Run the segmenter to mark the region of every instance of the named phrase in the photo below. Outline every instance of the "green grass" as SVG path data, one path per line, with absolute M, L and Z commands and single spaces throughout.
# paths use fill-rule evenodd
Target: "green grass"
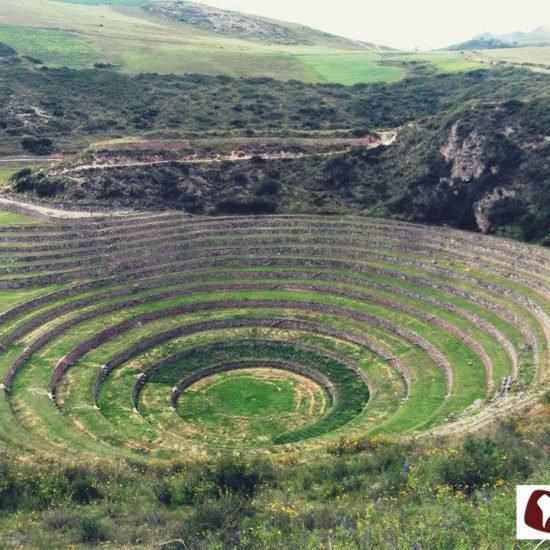
M 54 30 L 37 29 L 19 26 L 0 25 L 0 41 L 9 44 L 13 44 L 19 53 L 39 59 L 45 63 L 57 66 L 82 67 L 90 66 L 95 62 L 101 60 L 101 53 L 92 43 L 83 36 L 73 32 Z
M 21 53 L 41 59 L 49 65 L 76 68 L 89 67 L 98 62 L 114 64 L 119 70 L 131 73 L 152 72 L 163 74 L 199 73 L 212 75 L 251 76 L 268 76 L 284 80 L 296 79 L 308 82 L 338 82 L 344 84 L 353 84 L 359 82 L 393 82 L 409 74 L 407 68 L 385 64 L 386 59 L 391 61 L 395 53 L 373 52 L 367 45 L 362 52 L 359 47 L 343 42 L 332 42 L 321 35 L 313 35 L 314 44 L 310 46 L 291 46 L 251 42 L 207 32 L 187 25 L 149 17 L 135 6 L 139 3 L 132 0 L 105 3 L 94 0 L 70 1 L 61 4 L 45 0 L 7 0 L 1 11 L 3 24 L 0 28 L 0 41 L 12 46 Z M 447 53 L 443 55 L 430 54 L 404 57 L 403 59 L 422 59 L 443 72 L 465 70 L 478 65 L 472 62 L 465 63 L 458 54 Z
M 192 387 L 181 396 L 179 402 L 179 414 L 184 419 L 186 427 L 200 431 L 207 439 L 211 433 L 216 439 L 225 438 L 234 442 L 241 441 L 269 441 L 285 432 L 313 421 L 322 411 L 322 406 L 326 401 L 323 391 L 318 388 L 316 392 L 320 398 L 320 403 L 316 403 L 313 392 L 307 400 L 307 392 L 312 390 L 311 381 L 295 375 L 262 369 L 256 369 L 245 372 L 227 373 L 213 376 L 203 382 L 196 388 Z
M 269 417 L 276 415 L 292 412 L 296 409 L 297 404 L 294 394 L 297 380 L 278 378 L 268 371 L 259 368 L 257 372 L 214 375 L 204 382 L 200 388 L 194 388 L 187 392 L 181 400 L 181 415 L 189 420 L 194 418 L 200 422 L 208 420 L 208 416 L 218 416 Z
M 439 394 L 443 398 L 442 376 L 435 368 L 428 369 L 428 361 L 424 355 L 416 351 L 408 345 L 398 344 L 399 340 L 376 328 L 371 327 L 372 334 L 388 343 L 392 349 L 400 349 L 399 355 L 405 358 L 410 357 L 411 366 L 417 362 L 422 365 L 422 374 L 418 374 L 419 387 L 415 393 L 415 399 L 410 400 L 405 410 L 409 410 L 408 415 L 405 411 L 401 416 L 401 421 L 396 423 L 394 428 L 398 431 L 414 427 L 421 419 L 425 419 L 427 414 L 434 409 L 434 396 Z M 86 358 L 86 364 L 95 365 L 104 364 L 115 349 L 121 349 L 136 339 L 159 330 L 178 325 L 181 321 L 176 318 L 168 320 L 155 322 L 134 330 L 106 347 L 99 348 Z M 68 338 L 63 338 L 56 347 L 52 349 L 44 359 L 45 365 L 54 357 L 60 357 L 72 346 L 71 341 L 76 342 L 79 338 L 78 333 L 75 333 Z M 82 369 L 75 367 L 71 387 L 84 390 L 89 386 L 89 380 L 85 382 L 81 379 L 79 374 L 86 376 L 94 376 L 94 370 Z M 232 293 L 232 298 L 248 298 L 261 297 L 266 294 L 271 298 L 281 298 L 286 295 L 281 292 L 264 293 L 254 292 Z M 104 324 L 101 320 L 88 322 L 80 328 L 79 332 L 92 333 Z M 314 315 L 324 322 L 337 327 L 353 326 L 353 323 L 343 323 L 325 316 Z M 32 376 L 34 383 L 38 382 L 37 377 L 41 371 L 34 368 L 21 375 L 19 384 L 28 385 L 24 381 L 27 376 Z M 78 400 L 77 402 L 65 403 L 69 409 L 85 411 L 84 402 Z M 471 389 L 469 383 L 466 383 L 464 390 L 460 392 L 462 400 L 473 399 L 467 394 Z M 211 317 L 211 315 L 196 314 L 188 317 L 188 321 L 204 319 Z M 171 301 L 153 306 L 146 306 L 145 310 L 150 311 L 163 305 L 165 307 L 175 302 Z M 123 314 L 118 314 L 115 321 L 119 322 L 129 315 L 134 314 L 130 309 Z M 200 298 L 200 301 L 218 298 L 214 293 Z M 109 398 L 105 404 L 107 411 L 114 405 L 114 401 Z M 14 396 L 18 395 L 23 388 L 18 384 L 18 388 L 14 388 Z M 216 313 L 215 318 L 231 315 L 231 311 L 223 315 Z M 430 370 L 434 373 L 435 379 L 430 378 Z M 354 330 L 361 332 L 360 326 L 356 326 Z M 460 350 L 461 357 L 464 358 L 464 350 Z M 123 391 L 120 395 L 128 395 L 128 391 Z M 262 313 L 252 312 L 253 317 Z M 191 301 L 187 299 L 179 302 L 184 303 Z M 85 392 L 81 397 L 85 399 L 87 394 Z M 454 406 L 460 407 L 460 400 Z M 43 371 L 43 376 L 47 376 L 47 371 Z M 74 376 L 81 380 L 77 383 Z M 454 405 L 448 405 L 452 411 Z M 440 387 L 442 391 L 436 390 L 436 387 Z M 87 418 L 92 413 L 86 413 Z M 445 410 L 441 414 L 446 415 Z M 127 421 L 127 415 L 123 416 Z M 246 307 L 245 302 L 242 307 Z M 281 315 L 281 311 L 276 314 Z M 110 322 L 115 322 L 114 318 Z M 141 364 L 139 368 L 144 368 Z M 192 301 L 197 302 L 196 298 Z M 125 409 L 121 408 L 121 412 Z
M 399 80 L 407 74 L 405 69 L 384 65 L 384 56 L 372 53 L 336 53 L 334 54 L 302 55 L 296 57 L 304 66 L 315 74 L 315 80 L 327 82 L 337 82 L 349 85 L 364 82 L 391 82 Z
M 46 223 L 46 222 L 38 218 L 14 213 L 0 210 L 0 226 L 23 225 L 29 225 L 42 224 Z M 3 175 L 3 170 L 0 170 L 0 180 Z M 13 295 L 17 293 L 12 293 Z
M 285 80 L 290 79 L 296 79 L 308 82 L 321 80 L 312 69 L 301 63 L 300 59 L 285 52 L 257 51 L 251 48 L 244 49 L 232 47 L 213 47 L 208 44 L 179 44 L 167 43 L 161 44 L 144 42 L 135 45 L 132 49 L 120 49 L 115 60 L 124 70 L 132 73 L 149 72 L 156 72 L 162 74 L 174 73 L 179 74 L 192 73 L 214 75 L 228 74 L 232 76 L 262 76 Z
M 433 52 L 408 53 L 393 55 L 389 54 L 388 59 L 409 63 L 413 62 L 418 63 L 426 63 L 434 68 L 440 73 L 455 73 L 468 71 L 481 68 L 484 66 L 481 62 L 464 56 L 459 52 L 454 52 L 432 51 Z
M 12 167 L 4 167 L 0 166 L 0 189 L 8 185 L 10 180 L 11 176 L 17 172 L 20 168 Z

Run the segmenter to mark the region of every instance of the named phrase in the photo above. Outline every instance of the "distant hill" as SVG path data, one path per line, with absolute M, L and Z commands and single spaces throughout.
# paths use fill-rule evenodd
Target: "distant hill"
M 540 26 L 535 29 L 529 32 L 524 32 L 520 31 L 508 34 L 496 35 L 496 38 L 509 41 L 518 41 L 543 39 L 544 40 L 550 40 L 550 26 Z
M 155 0 L 144 4 L 142 8 L 149 14 L 190 25 L 201 30 L 231 37 L 258 42 L 266 42 L 276 44 L 299 45 L 313 45 L 325 43 L 342 46 L 389 50 L 390 48 L 381 47 L 376 45 L 344 38 L 320 31 L 301 25 L 284 22 L 238 12 L 215 8 L 210 6 L 185 0 Z
M 498 49 L 531 46 L 550 46 L 550 27 L 546 26 L 540 26 L 529 32 L 519 31 L 506 34 L 498 34 L 484 33 L 464 42 L 444 48 L 449 51 L 472 50 L 485 49 Z
M 520 45 L 516 42 L 510 42 L 502 40 L 498 38 L 482 36 L 461 43 L 450 46 L 445 50 L 452 51 L 477 50 L 482 49 L 497 49 L 517 47 Z

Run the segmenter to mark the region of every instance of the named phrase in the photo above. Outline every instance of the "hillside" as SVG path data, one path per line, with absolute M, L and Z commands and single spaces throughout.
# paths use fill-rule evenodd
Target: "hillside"
M 501 69 L 435 76 L 420 76 L 392 84 L 359 85 L 348 87 L 335 84 L 311 84 L 254 78 L 250 79 L 194 75 L 182 76 L 139 75 L 131 76 L 108 70 L 35 69 L 18 65 L 0 68 L 0 123 L 1 152 L 4 156 L 24 154 L 23 138 L 50 139 L 50 153 L 79 152 L 88 144 L 109 139 L 135 137 L 176 139 L 201 137 L 308 136 L 310 132 L 365 131 L 371 129 L 396 127 L 477 101 L 505 101 L 513 98 L 528 99 L 541 94 L 546 97 L 548 76 L 523 70 Z
M 141 5 L 144 11 L 152 15 L 180 22 L 208 32 L 254 42 L 262 42 L 287 45 L 304 45 L 311 46 L 324 44 L 338 46 L 343 48 L 380 50 L 389 49 L 374 45 L 350 40 L 302 26 L 221 9 L 194 2 L 178 0 L 154 0 Z
M 20 55 L 31 57 L 50 67 L 91 68 L 96 65 L 107 66 L 126 73 L 199 74 L 261 77 L 312 82 L 336 82 L 347 84 L 362 82 L 395 81 L 414 73 L 419 65 L 433 72 L 456 72 L 480 66 L 480 62 L 465 59 L 455 52 L 412 54 L 391 51 L 384 47 L 333 36 L 298 25 L 208 8 L 195 3 L 161 2 L 138 2 L 127 0 L 105 3 L 92 0 L 72 0 L 61 3 L 50 0 L 4 0 L 0 5 L 0 41 L 16 50 Z
M 546 47 L 550 46 L 550 28 L 546 26 L 540 26 L 529 32 L 520 31 L 506 34 L 498 34 L 484 33 L 464 42 L 450 46 L 446 49 L 451 51 L 462 50 L 487 49 L 497 49 L 519 47 Z
M 43 154 L 58 153 L 76 145 L 73 135 L 81 136 L 80 153 L 48 168 L 20 174 L 13 182 L 12 191 L 26 197 L 89 205 L 165 209 L 178 208 L 194 214 L 275 213 L 360 213 L 511 235 L 524 240 L 547 242 L 549 230 L 546 200 L 549 114 L 548 75 L 505 69 L 436 77 L 418 77 L 391 85 L 360 85 L 353 87 L 198 77 L 151 79 L 145 76 L 133 79 L 103 72 L 47 72 L 47 81 L 40 71 L 20 71 L 4 104 L 4 143 L 14 149 L 47 146 Z M 359 139 L 381 129 L 392 130 L 396 138 L 373 150 Z M 41 103 L 42 116 L 25 105 L 22 84 L 33 89 L 32 99 Z M 85 144 L 117 138 L 118 144 L 85 150 Z M 86 81 L 88 94 L 78 97 L 70 91 L 81 84 Z M 95 98 L 101 98 L 102 117 L 95 118 Z M 39 102 L 39 92 L 56 98 L 55 103 Z M 48 145 L 37 141 L 38 136 L 50 136 Z M 131 89 L 132 102 L 124 95 Z M 221 92 L 226 101 L 217 102 Z
M 519 43 L 515 41 L 513 42 L 507 41 L 496 37 L 483 35 L 461 43 L 450 46 L 446 49 L 450 51 L 476 50 L 495 49 L 500 49 L 518 47 Z
M 531 43 L 539 41 L 548 43 L 550 40 L 550 27 L 546 25 L 542 25 L 528 32 L 520 31 L 514 32 L 512 33 L 495 35 L 496 38 L 507 41 L 516 41 L 519 43 Z

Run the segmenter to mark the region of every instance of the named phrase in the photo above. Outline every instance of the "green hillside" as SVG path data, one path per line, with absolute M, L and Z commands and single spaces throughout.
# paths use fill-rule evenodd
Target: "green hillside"
M 344 39 L 305 27 L 217 10 L 213 20 L 201 16 L 204 8 L 197 4 L 185 4 L 190 11 L 182 22 L 170 11 L 158 11 L 154 2 L 147 3 L 145 8 L 125 1 L 115 3 L 85 2 L 66 2 L 62 4 L 49 0 L 7 0 L 0 4 L 0 41 L 17 50 L 20 54 L 31 56 L 50 66 L 77 68 L 90 68 L 96 64 L 111 65 L 118 70 L 130 73 L 146 72 L 183 74 L 190 73 L 218 75 L 271 77 L 286 80 L 293 79 L 311 82 L 339 82 L 345 84 L 361 82 L 395 81 L 418 69 L 418 60 L 430 70 L 443 72 L 470 69 L 480 65 L 480 61 L 465 60 L 456 52 L 438 52 L 422 54 L 399 54 L 381 46 Z M 241 22 L 241 32 L 222 31 L 231 27 L 234 18 Z M 173 6 L 171 2 L 161 2 L 161 6 Z
M 450 51 L 461 52 L 464 57 L 472 61 L 491 65 L 500 64 L 506 64 L 531 67 L 537 70 L 546 70 L 550 65 L 550 30 L 546 27 L 542 26 L 530 32 L 517 32 L 508 34 L 494 35 L 489 33 L 478 36 L 464 42 L 450 46 L 445 50 Z

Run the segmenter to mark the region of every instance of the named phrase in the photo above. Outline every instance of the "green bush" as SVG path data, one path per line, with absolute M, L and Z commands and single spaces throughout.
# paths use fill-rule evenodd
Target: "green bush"
M 96 544 L 107 541 L 109 538 L 108 532 L 104 525 L 97 519 L 93 517 L 86 517 L 82 519 L 80 529 L 82 542 Z
M 21 145 L 25 151 L 37 155 L 46 155 L 51 154 L 54 150 L 54 144 L 52 140 L 48 138 L 40 137 L 26 137 L 21 140 Z
M 266 478 L 266 463 L 257 462 L 250 464 L 241 459 L 230 457 L 223 457 L 216 465 L 213 471 L 213 477 L 220 493 L 222 494 L 228 492 L 238 494 L 250 498 L 255 494 L 261 484 L 265 482 Z
M 241 201 L 234 199 L 229 199 L 219 202 L 216 206 L 218 212 L 224 214 L 267 214 L 274 213 L 277 208 L 275 204 L 263 198 L 255 198 L 245 201 Z
M 493 483 L 499 476 L 504 464 L 504 459 L 501 450 L 492 438 L 469 436 L 465 442 L 460 453 L 455 457 L 450 458 L 442 463 L 442 474 L 443 482 L 450 485 L 456 490 L 465 490 L 470 493 L 474 490 L 482 487 L 487 483 Z
M 83 478 L 77 480 L 73 482 L 72 487 L 72 499 L 76 502 L 83 504 L 88 504 L 92 501 L 101 498 L 101 494 L 94 484 L 92 480 L 88 478 Z
M 10 56 L 17 55 L 17 51 L 15 50 L 11 47 L 6 44 L 0 42 L 0 57 L 6 57 Z

